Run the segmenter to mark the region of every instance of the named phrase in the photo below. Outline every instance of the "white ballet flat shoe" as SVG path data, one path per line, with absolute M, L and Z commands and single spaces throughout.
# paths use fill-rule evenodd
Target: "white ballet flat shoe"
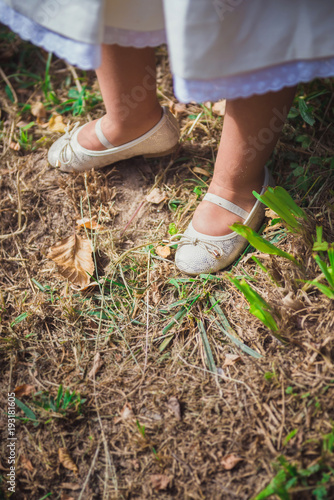
M 191 222 L 183 235 L 174 235 L 170 241 L 175 241 L 179 237 L 178 245 L 175 257 L 175 263 L 177 268 L 181 271 L 191 275 L 205 274 L 214 273 L 227 267 L 237 259 L 248 244 L 246 239 L 234 232 L 223 236 L 212 236 L 203 234 L 195 230 Z M 244 219 L 243 224 L 248 226 L 255 230 L 259 229 L 264 218 L 265 214 L 265 207 L 258 199 L 249 213 L 236 205 L 218 196 L 207 193 L 203 199 L 216 204 Z M 273 184 L 271 176 L 266 167 L 265 172 L 264 186 L 261 192 L 262 195 L 268 186 Z
M 153 128 L 143 135 L 136 139 L 120 146 L 114 147 L 105 137 L 101 129 L 101 119 L 96 122 L 95 131 L 99 140 L 107 149 L 100 151 L 88 150 L 80 145 L 77 138 L 80 130 L 84 125 L 79 128 L 79 122 L 75 124 L 71 131 L 66 130 L 65 134 L 54 143 L 49 150 L 48 155 L 48 160 L 51 165 L 55 167 L 59 167 L 61 171 L 68 172 L 80 172 L 100 168 L 131 157 L 142 155 L 145 157 L 158 157 L 170 154 L 177 146 L 180 134 L 178 124 L 175 118 L 170 112 L 167 107 L 162 107 L 163 112 L 162 117 Z

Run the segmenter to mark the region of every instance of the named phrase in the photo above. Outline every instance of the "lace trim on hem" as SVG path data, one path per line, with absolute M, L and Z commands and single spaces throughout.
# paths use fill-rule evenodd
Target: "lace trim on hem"
M 85 70 L 96 69 L 101 63 L 101 48 L 99 44 L 89 44 L 72 40 L 49 30 L 41 26 L 9 7 L 0 0 L 0 21 L 20 36 L 23 40 L 27 40 L 49 52 L 53 52 L 60 58 L 66 60 L 69 64 L 77 66 Z
M 145 47 L 153 47 L 158 46 L 167 42 L 165 29 L 160 30 L 146 31 L 135 31 L 105 26 L 103 41 L 106 44 L 117 44 L 121 46 L 128 47 L 144 48 Z
M 259 70 L 245 74 L 205 81 L 206 80 L 187 80 L 174 75 L 174 92 L 179 101 L 187 103 L 192 101 L 199 102 L 211 101 L 215 102 L 221 99 L 228 99 L 245 98 L 255 95 L 261 95 L 271 91 L 278 91 L 285 87 L 290 87 L 302 82 L 308 82 L 316 78 L 325 78 L 334 76 L 334 57 L 318 60 L 291 62 Z

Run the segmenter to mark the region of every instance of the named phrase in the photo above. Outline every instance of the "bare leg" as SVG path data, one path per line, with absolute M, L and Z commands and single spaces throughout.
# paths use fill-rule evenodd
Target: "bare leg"
M 264 177 L 264 167 L 272 152 L 278 139 L 295 93 L 296 88 L 285 88 L 278 92 L 272 92 L 259 96 L 255 96 L 245 99 L 238 99 L 227 102 L 222 135 L 212 180 L 208 192 L 218 195 L 234 203 L 247 211 L 251 210 L 256 200 L 252 194 L 253 189 L 259 192 L 262 188 Z M 207 201 L 202 201 L 194 213 L 193 225 L 196 230 L 204 234 L 215 236 L 221 236 L 231 232 L 228 226 L 241 219 L 227 211 Z
M 139 137 L 152 128 L 161 118 L 161 109 L 156 96 L 155 58 L 154 49 L 150 48 L 138 49 L 130 47 L 123 47 L 116 45 L 102 45 L 102 63 L 100 68 L 96 71 L 102 95 L 106 109 L 106 114 L 103 118 L 101 124 L 103 133 L 111 144 L 118 146 Z M 86 125 L 80 132 L 78 136 L 79 143 L 85 148 L 95 150 L 101 150 L 105 149 L 96 137 L 94 129 L 96 119 Z

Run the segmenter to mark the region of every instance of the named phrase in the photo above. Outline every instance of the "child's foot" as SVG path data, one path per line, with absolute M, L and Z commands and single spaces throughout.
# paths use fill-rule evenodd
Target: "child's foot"
M 129 122 L 127 130 L 119 124 L 114 126 L 106 120 L 95 121 L 79 128 L 79 123 L 76 124 L 54 143 L 48 151 L 48 160 L 51 165 L 65 172 L 80 172 L 104 167 L 119 161 L 137 156 L 152 157 L 160 157 L 170 154 L 177 146 L 179 139 L 179 129 L 177 121 L 167 108 L 159 108 L 158 118 L 151 115 L 141 119 L 137 124 L 131 127 Z M 100 127 L 101 121 L 106 122 L 107 126 Z
M 160 107 L 144 117 L 140 116 L 135 122 L 123 121 L 115 121 L 110 119 L 108 115 L 103 116 L 101 123 L 101 129 L 106 139 L 115 147 L 125 144 L 143 135 L 155 126 L 161 118 L 162 114 L 162 110 Z M 86 124 L 78 133 L 78 143 L 83 147 L 89 150 L 100 151 L 107 149 L 99 140 L 96 135 L 95 130 L 97 119 Z
M 264 205 L 252 195 L 249 189 L 241 190 L 237 193 L 228 190 L 212 181 L 208 193 L 196 210 L 192 221 L 178 242 L 178 246 L 175 258 L 176 267 L 181 271 L 193 275 L 212 273 L 227 267 L 239 256 L 247 245 L 247 240 L 228 228 L 236 221 L 241 221 L 255 230 L 259 228 L 264 217 Z M 262 194 L 270 183 L 270 174 L 266 167 L 264 180 L 254 182 L 252 189 Z
M 232 232 L 229 228 L 234 222 L 243 222 L 244 219 L 209 201 L 203 200 L 197 208 L 193 216 L 192 225 L 195 230 L 203 234 L 213 236 L 221 236 L 226 235 Z M 252 193 L 253 190 L 260 193 L 263 186 L 264 174 L 261 180 L 254 180 L 252 187 L 236 192 L 229 190 L 213 181 L 211 183 L 208 192 L 230 201 L 247 212 L 251 211 L 256 201 L 255 197 Z

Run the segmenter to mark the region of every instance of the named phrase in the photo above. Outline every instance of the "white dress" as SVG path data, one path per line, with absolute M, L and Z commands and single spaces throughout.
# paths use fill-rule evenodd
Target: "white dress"
M 95 69 L 101 64 L 101 43 L 138 47 L 157 46 L 167 42 L 174 81 L 174 88 L 177 98 L 183 102 L 239 98 L 274 91 L 319 77 L 334 77 L 334 0 L 216 0 L 0 0 L 0 20 L 23 38 L 84 69 Z

